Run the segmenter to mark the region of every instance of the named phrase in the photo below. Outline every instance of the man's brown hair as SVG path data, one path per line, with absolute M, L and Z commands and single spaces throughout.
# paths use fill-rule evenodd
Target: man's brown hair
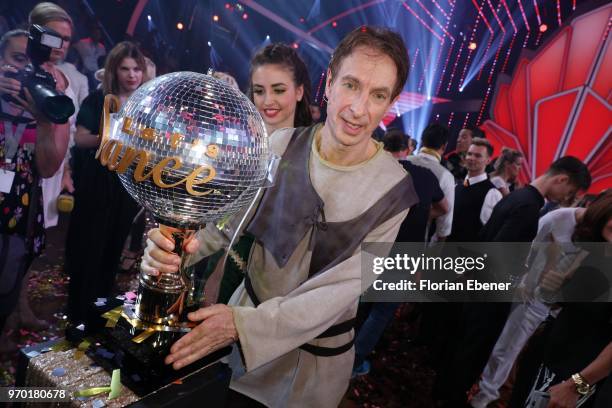
M 391 58 L 395 65 L 397 70 L 396 82 L 395 87 L 392 92 L 391 100 L 400 94 L 406 82 L 409 71 L 409 62 L 408 53 L 401 37 L 398 33 L 385 28 L 370 26 L 363 26 L 353 30 L 347 35 L 343 39 L 336 48 L 330 61 L 329 68 L 331 75 L 331 80 L 334 81 L 343 60 L 347 57 L 358 47 L 366 47 L 371 48 Z
M 490 142 L 486 139 L 478 137 L 474 137 L 472 140 L 471 145 L 481 146 L 485 147 L 490 158 L 493 154 L 494 153 L 494 149 Z

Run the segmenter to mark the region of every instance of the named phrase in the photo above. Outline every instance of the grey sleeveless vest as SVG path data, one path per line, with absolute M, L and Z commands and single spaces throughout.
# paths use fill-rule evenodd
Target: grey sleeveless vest
M 291 255 L 308 232 L 313 228 L 313 235 L 310 246 L 313 251 L 309 273 L 311 277 L 328 269 L 349 258 L 367 235 L 382 223 L 418 202 L 418 197 L 408 174 L 393 187 L 375 204 L 360 215 L 350 220 L 341 222 L 326 222 L 324 204 L 311 183 L 309 172 L 309 163 L 314 130 L 314 126 L 295 130 L 280 163 L 274 186 L 268 189 L 263 196 L 256 212 L 245 231 L 254 236 L 273 257 L 280 267 L 285 266 Z
M 387 220 L 419 201 L 408 173 L 376 203 L 354 219 L 342 222 L 327 222 L 325 218 L 324 203 L 312 185 L 309 172 L 309 163 L 314 130 L 314 126 L 295 130 L 280 163 L 275 185 L 266 191 L 261 200 L 254 216 L 245 231 L 254 236 L 273 257 L 280 267 L 285 266 L 291 255 L 308 232 L 313 229 L 309 248 L 313 251 L 309 271 L 309 278 L 330 268 L 349 258 L 361 243 L 368 233 Z M 339 347 L 323 347 L 305 343 L 298 348 L 320 357 L 332 357 L 348 351 L 353 345 L 354 339 Z M 356 321 L 356 317 L 346 321 L 335 324 L 319 335 L 317 339 L 331 337 L 351 331 Z M 262 302 L 254 291 L 248 273 L 245 277 L 245 289 L 256 307 Z

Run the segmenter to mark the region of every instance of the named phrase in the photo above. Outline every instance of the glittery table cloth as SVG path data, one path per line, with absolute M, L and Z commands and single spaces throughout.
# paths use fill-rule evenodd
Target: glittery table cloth
M 50 351 L 31 358 L 28 366 L 25 385 L 29 387 L 54 387 L 68 390 L 70 395 L 77 391 L 90 388 L 110 386 L 112 376 L 102 368 L 98 366 L 86 355 L 75 358 L 76 349 L 70 349 L 66 351 Z M 129 389 L 123 385 L 120 396 L 111 400 L 107 399 L 108 393 L 99 394 L 88 398 L 77 398 L 71 397 L 71 406 L 78 407 L 91 407 L 98 408 L 103 406 L 112 407 L 121 407 L 134 402 L 140 398 Z M 59 406 L 61 403 L 47 403 L 46 406 Z M 41 403 L 25 405 L 40 408 Z M 64 406 L 68 403 L 64 403 L 60 406 Z
M 111 353 L 96 342 L 89 345 L 86 339 L 75 348 L 67 341 L 61 339 L 35 345 L 21 350 L 16 379 L 16 387 L 47 387 L 67 390 L 71 396 L 76 392 L 98 387 L 110 387 L 112 375 L 95 363 L 90 356 L 96 355 L 102 352 Z M 178 379 L 153 390 L 149 393 L 140 397 L 123 382 L 118 397 L 108 400 L 109 392 L 102 393 L 86 398 L 72 398 L 70 402 L 58 403 L 23 404 L 27 406 L 41 407 L 64 406 L 100 408 L 104 406 L 117 407 L 133 404 L 165 408 L 198 406 L 204 403 L 207 408 L 217 408 L 225 406 L 231 375 L 231 371 L 227 365 L 219 361 L 214 357 L 202 367 L 186 374 Z M 130 374 L 121 370 L 122 381 Z

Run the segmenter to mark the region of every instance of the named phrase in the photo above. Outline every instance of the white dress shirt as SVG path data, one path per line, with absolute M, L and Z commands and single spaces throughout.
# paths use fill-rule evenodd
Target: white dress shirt
M 489 190 L 482 205 L 480 215 L 480 219 L 483 224 L 486 224 L 490 217 L 495 206 L 503 197 L 500 191 L 495 187 Z M 486 173 L 481 174 L 473 177 L 466 177 L 467 182 L 468 180 L 469 185 L 473 185 L 483 181 L 487 180 L 488 177 Z

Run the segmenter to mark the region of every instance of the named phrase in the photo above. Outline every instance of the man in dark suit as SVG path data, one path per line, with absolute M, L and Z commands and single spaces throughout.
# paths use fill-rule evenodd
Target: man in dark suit
M 493 146 L 485 139 L 474 137 L 465 157 L 467 173 L 463 181 L 455 186 L 455 201 L 452 231 L 448 241 L 461 242 L 475 242 L 479 241 L 478 235 L 483 226 L 487 223 L 495 206 L 502 198 L 502 194 L 490 181 L 486 172 L 486 166 L 490 163 L 493 153 Z

